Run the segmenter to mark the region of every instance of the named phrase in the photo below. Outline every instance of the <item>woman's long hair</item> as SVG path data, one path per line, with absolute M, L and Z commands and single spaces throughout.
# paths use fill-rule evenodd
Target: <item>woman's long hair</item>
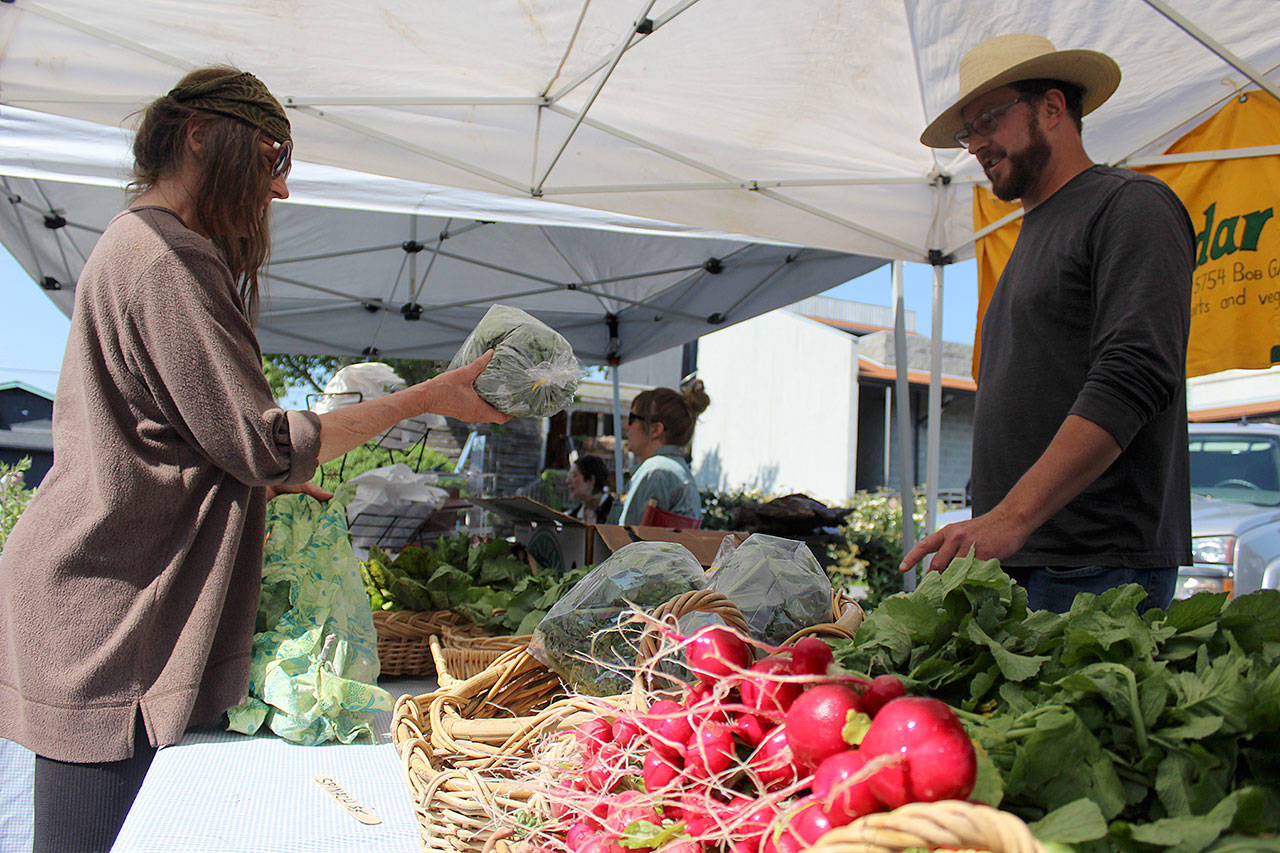
M 271 181 L 270 167 L 260 151 L 260 131 L 234 118 L 188 108 L 168 95 L 156 99 L 145 110 L 133 142 L 134 179 L 129 185 L 129 192 L 134 198 L 152 188 L 157 181 L 177 172 L 185 149 L 188 129 L 197 123 L 203 126 L 204 142 L 200 158 L 201 175 L 195 196 L 197 226 L 220 250 L 237 285 L 246 316 L 252 321 L 256 316 L 259 299 L 258 273 L 268 257 L 270 243 L 267 204 Z M 230 67 L 210 67 L 189 72 L 178 85 L 190 84 L 240 72 Z

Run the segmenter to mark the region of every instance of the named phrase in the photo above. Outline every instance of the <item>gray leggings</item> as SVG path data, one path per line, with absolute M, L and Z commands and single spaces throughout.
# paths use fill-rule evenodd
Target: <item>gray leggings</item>
M 155 748 L 150 745 L 140 714 L 135 725 L 134 756 L 120 761 L 85 764 L 64 762 L 39 756 L 35 757 L 34 780 L 34 834 L 33 853 L 108 853 L 141 786 L 155 753 Z

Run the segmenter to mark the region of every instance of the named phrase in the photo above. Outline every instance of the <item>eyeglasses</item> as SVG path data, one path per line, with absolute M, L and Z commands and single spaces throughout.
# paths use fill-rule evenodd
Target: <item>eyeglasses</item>
M 628 414 L 627 424 L 630 425 L 638 421 L 644 423 L 648 423 L 651 419 L 632 412 Z
M 293 146 L 292 141 L 278 142 L 266 140 L 270 144 L 275 156 L 271 169 L 271 178 L 276 178 L 287 175 L 291 169 L 291 155 Z
M 995 132 L 999 125 L 1000 116 L 1009 109 L 1020 102 L 1029 102 L 1029 98 L 1025 96 L 1020 96 L 1005 104 L 1000 105 L 978 113 L 971 122 L 965 122 L 960 130 L 956 131 L 953 137 L 960 146 L 967 148 L 972 134 L 976 133 L 984 137 L 988 137 Z

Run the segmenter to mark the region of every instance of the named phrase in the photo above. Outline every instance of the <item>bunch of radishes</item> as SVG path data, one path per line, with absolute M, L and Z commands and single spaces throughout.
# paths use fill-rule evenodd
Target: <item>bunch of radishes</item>
M 545 850 L 563 846 L 576 853 L 622 853 L 660 849 L 667 853 L 794 853 L 816 842 L 825 832 L 864 815 L 914 802 L 968 797 L 973 787 L 976 769 L 975 750 L 952 709 L 936 699 L 906 696 L 902 683 L 891 675 L 863 680 L 836 668 L 829 646 L 810 637 L 753 662 L 755 648 L 733 630 L 714 625 L 699 631 L 682 644 L 696 682 L 674 698 L 659 698 L 643 713 L 597 718 L 575 729 L 578 765 L 561 765 L 548 787 L 558 832 L 543 833 Z

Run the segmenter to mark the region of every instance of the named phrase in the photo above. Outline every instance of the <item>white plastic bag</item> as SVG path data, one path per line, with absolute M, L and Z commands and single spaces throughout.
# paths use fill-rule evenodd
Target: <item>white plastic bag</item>
M 447 490 L 431 484 L 438 480 L 434 473 L 416 474 L 403 462 L 371 470 L 350 479 L 348 483 L 356 486 L 356 495 L 347 502 L 347 516 L 351 530 L 353 546 L 359 553 L 374 545 L 393 549 L 404 543 L 420 525 L 445 503 L 449 496 Z
M 346 366 L 336 371 L 326 384 L 321 398 L 311 406 L 311 411 L 319 415 L 402 390 L 408 385 L 389 365 L 379 362 L 365 362 Z M 379 442 L 382 447 L 390 449 L 403 449 L 413 446 L 430 429 L 443 429 L 446 425 L 444 418 L 432 413 L 402 421 L 391 429 Z

